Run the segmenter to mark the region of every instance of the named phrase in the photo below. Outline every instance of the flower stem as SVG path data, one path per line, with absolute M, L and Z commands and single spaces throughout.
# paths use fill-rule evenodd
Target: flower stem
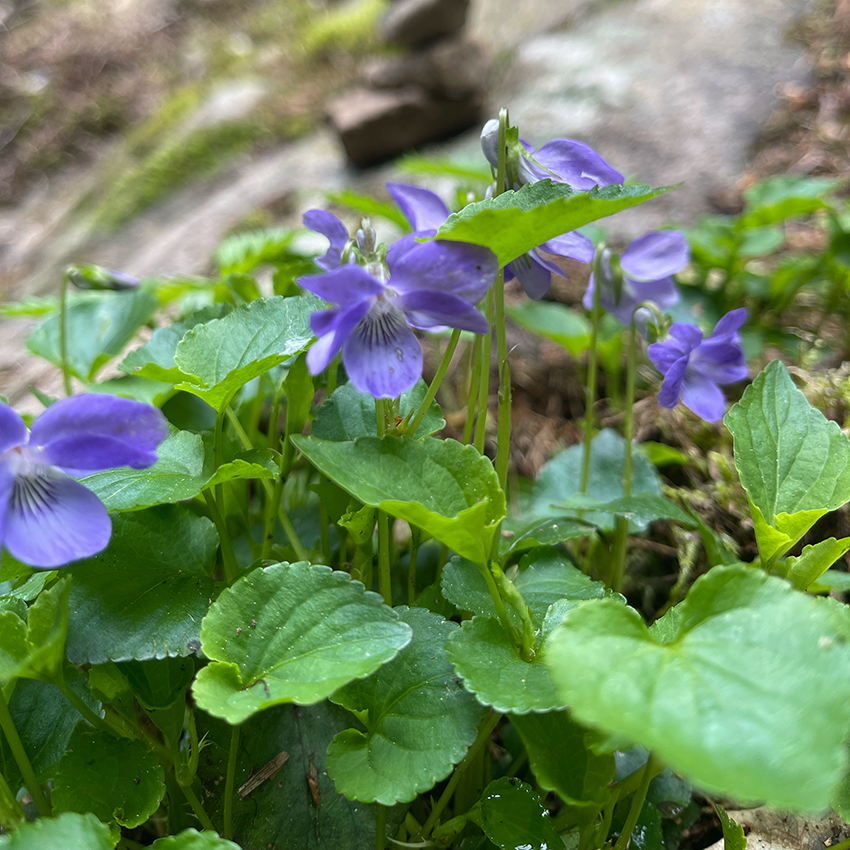
M 63 376 L 64 389 L 66 396 L 71 396 L 73 391 L 68 360 L 67 343 L 67 299 L 68 278 L 67 274 L 63 276 L 60 294 L 59 329 L 60 357 Z
M 418 553 L 421 542 L 421 534 L 418 528 L 411 526 L 411 551 L 408 574 L 408 605 L 413 607 L 416 597 L 416 576 Z
M 384 850 L 386 843 L 386 808 L 379 803 L 376 803 L 376 850 Z
M 427 839 L 453 794 L 458 784 L 482 747 L 489 741 L 490 736 L 503 715 L 494 711 L 482 726 L 475 741 L 470 748 L 462 762 L 458 765 L 431 812 L 421 829 L 421 836 Z
M 181 790 L 196 816 L 205 830 L 217 832 L 217 831 L 201 802 L 190 785 L 179 785 Z
M 379 509 L 377 514 L 378 534 L 379 590 L 386 604 L 392 608 L 392 596 L 389 537 L 389 525 L 387 513 Z M 385 399 L 376 399 L 376 418 L 377 434 L 380 439 L 386 435 L 387 413 L 387 403 Z
M 462 439 L 463 445 L 467 445 L 472 441 L 476 409 L 478 387 L 480 382 L 482 363 L 483 337 L 477 334 L 471 349 L 471 357 L 469 371 L 469 385 L 466 417 Z
M 627 850 L 636 824 L 644 804 L 650 782 L 654 775 L 655 766 L 651 753 L 641 773 L 640 785 L 636 791 L 624 825 L 616 844 L 613 850 Z
M 426 415 L 447 372 L 460 339 L 461 330 L 454 329 L 442 360 L 423 401 L 408 427 L 407 432 L 411 437 L 415 436 L 416 431 Z
M 633 473 L 633 456 L 634 414 L 637 350 L 637 332 L 635 319 L 633 314 L 627 361 L 627 378 L 624 414 L 624 450 L 623 493 L 625 498 L 630 498 Z M 629 525 L 627 516 L 617 515 L 616 519 L 611 584 L 611 588 L 617 592 L 621 591 L 625 572 L 625 564 Z
M 38 781 L 34 770 L 16 729 L 4 695 L 0 687 L 0 726 L 12 752 L 13 757 L 20 771 L 27 789 L 42 816 L 47 817 L 51 815 L 52 808 L 44 793 L 42 788 Z
M 227 528 L 226 522 L 221 513 L 216 499 L 210 490 L 204 490 L 203 494 L 220 538 L 220 545 L 227 584 L 232 584 L 238 576 L 239 570 Z
M 110 725 L 107 721 L 96 714 L 73 690 L 64 680 L 64 678 L 60 678 L 52 682 L 63 695 L 91 726 L 114 736 L 118 734 L 117 730 Z
M 483 454 L 484 448 L 489 395 L 489 388 L 492 342 L 492 333 L 488 332 L 483 338 L 482 343 L 481 362 L 478 385 L 478 406 L 474 432 L 474 444 L 479 453 Z M 489 319 L 493 312 L 493 294 L 492 290 L 488 293 L 485 303 L 485 315 Z
M 224 796 L 224 838 L 230 840 L 233 834 L 232 825 L 232 816 L 236 765 L 238 750 L 240 730 L 239 726 L 233 726 L 232 729 L 227 768 Z
M 600 295 L 601 284 L 600 277 L 600 265 L 604 245 L 599 245 L 596 251 L 593 263 L 594 284 L 593 303 L 591 314 L 591 338 L 588 364 L 585 425 L 584 425 L 582 461 L 580 483 L 580 493 L 586 493 L 589 480 L 590 461 L 593 432 L 593 414 L 597 393 L 598 371 L 598 341 L 601 318 Z
M 5 828 L 13 830 L 22 824 L 25 820 L 25 815 L 21 806 L 8 784 L 4 776 L 0 772 L 0 822 Z

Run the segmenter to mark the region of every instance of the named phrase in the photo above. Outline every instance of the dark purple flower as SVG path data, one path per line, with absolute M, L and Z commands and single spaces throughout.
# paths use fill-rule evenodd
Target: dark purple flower
M 600 265 L 601 286 L 599 300 L 600 306 L 626 326 L 630 325 L 635 308 L 641 301 L 651 301 L 663 310 L 675 304 L 679 297 L 672 275 L 682 270 L 689 262 L 689 250 L 686 238 L 680 231 L 672 230 L 649 232 L 633 240 L 619 258 L 623 282 L 619 284 L 611 268 L 610 253 L 603 254 Z M 583 306 L 592 311 L 596 276 L 592 275 L 583 299 Z
M 72 397 L 55 403 L 37 419 L 29 433 L 22 418 L 10 407 L 0 403 L 0 546 L 4 545 L 15 558 L 34 567 L 53 568 L 93 555 L 105 548 L 111 536 L 111 521 L 105 508 L 95 494 L 69 476 L 79 476 L 117 467 L 147 468 L 157 461 L 156 448 L 168 434 L 167 422 L 161 411 L 147 404 L 106 395 L 92 394 Z
M 680 398 L 686 407 L 707 421 L 714 422 L 721 419 L 725 411 L 725 400 L 720 386 L 744 379 L 748 374 L 738 332 L 746 319 L 747 309 L 739 308 L 728 313 L 718 322 L 711 336 L 705 340 L 700 329 L 689 323 L 674 322 L 670 329 L 670 339 L 648 346 L 649 357 L 664 378 L 658 397 L 659 405 L 672 409 Z
M 388 251 L 385 264 L 376 258 L 365 256 L 366 265 L 346 264 L 322 274 L 299 278 L 298 284 L 338 307 L 312 315 L 310 325 L 319 338 L 308 351 L 307 360 L 311 374 L 317 374 L 326 368 L 340 350 L 350 379 L 358 390 L 380 398 L 394 398 L 412 387 L 422 375 L 422 349 L 411 328 L 434 330 L 449 327 L 480 333 L 488 331 L 488 321 L 475 307 L 491 285 L 498 268 L 497 258 L 489 249 L 470 244 L 445 240 L 420 243 L 415 240 L 421 231 L 393 244 Z
M 306 212 L 303 217 L 303 222 L 306 227 L 325 236 L 329 240 L 330 244 L 328 251 L 321 257 L 315 259 L 316 264 L 327 272 L 340 267 L 342 254 L 349 237 L 346 227 L 336 216 L 329 212 L 317 209 Z
M 403 184 L 387 183 L 388 191 L 414 229 L 414 233 L 395 243 L 397 252 L 416 243 L 416 239 L 434 235 L 439 227 L 450 216 L 450 211 L 440 197 L 426 189 Z M 505 280 L 519 279 L 526 293 L 533 299 L 540 299 L 549 288 L 552 273 L 567 278 L 565 272 L 554 262 L 545 258 L 535 249 L 508 264 L 505 269 Z M 539 247 L 542 251 L 562 257 L 588 263 L 592 260 L 594 250 L 592 242 L 579 233 L 569 233 L 542 243 Z

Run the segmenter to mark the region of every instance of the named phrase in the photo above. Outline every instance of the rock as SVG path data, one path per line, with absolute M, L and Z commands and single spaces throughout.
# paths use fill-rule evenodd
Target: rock
M 386 41 L 413 47 L 420 46 L 441 37 L 455 33 L 464 26 L 469 6 L 469 0 L 397 0 L 384 15 L 381 26 L 382 35 Z
M 388 89 L 416 86 L 424 89 L 435 97 L 456 100 L 484 91 L 490 66 L 490 62 L 481 44 L 458 39 L 445 42 L 441 42 L 410 54 L 398 57 L 373 59 L 363 68 L 363 77 L 367 84 L 375 88 Z
M 481 105 L 477 97 L 449 101 L 433 98 L 420 88 L 409 87 L 390 91 L 375 91 L 361 88 L 351 91 L 332 102 L 328 107 L 328 115 L 342 142 L 349 159 L 356 166 L 367 166 L 387 160 L 406 150 L 426 142 L 442 139 L 480 123 L 481 117 Z

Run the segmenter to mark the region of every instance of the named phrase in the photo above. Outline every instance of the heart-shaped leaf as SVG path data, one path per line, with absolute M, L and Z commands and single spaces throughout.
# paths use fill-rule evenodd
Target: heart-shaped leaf
M 193 687 L 194 698 L 204 710 L 235 725 L 261 710 L 283 702 L 316 703 L 354 679 L 368 676 L 398 653 L 410 641 L 411 631 L 379 597 L 351 579 L 348 574 L 301 562 L 253 570 L 220 595 L 204 619 L 201 634 L 202 652 L 214 662 L 199 672 Z
M 563 844 L 555 829 L 549 814 L 532 788 L 515 777 L 503 777 L 490 783 L 485 790 L 481 800 L 481 825 L 488 838 L 502 850 L 550 850 Z
M 216 833 L 208 831 L 200 832 L 194 829 L 186 829 L 179 833 L 158 839 L 151 846 L 151 850 L 240 850 L 239 845 L 222 838 Z
M 55 818 L 41 818 L 31 823 L 24 824 L 14 832 L 0 836 L 0 849 L 5 850 L 46 850 L 46 848 L 61 848 L 61 850 L 113 850 L 116 842 L 111 835 L 109 827 L 92 814 L 81 814 L 66 812 Z
M 336 736 L 328 748 L 328 771 L 338 790 L 348 798 L 387 805 L 410 801 L 448 775 L 476 738 L 476 727 L 484 712 L 474 698 L 459 686 L 444 646 L 447 638 L 456 626 L 421 608 L 399 608 L 399 619 L 411 627 L 414 639 L 397 656 L 370 677 L 347 685 L 333 696 L 333 701 L 349 709 L 362 719 L 365 729 L 347 729 Z
M 648 630 L 637 612 L 612 599 L 591 601 L 568 612 L 562 624 L 549 638 L 543 652 L 561 696 L 580 722 L 646 746 L 666 764 L 702 788 L 742 801 L 760 800 L 774 806 L 799 810 L 825 809 L 846 762 L 844 742 L 850 718 L 850 634 L 845 607 L 796 592 L 785 582 L 744 566 L 715 568 L 696 582 L 686 600 L 659 623 L 671 618 L 671 627 Z

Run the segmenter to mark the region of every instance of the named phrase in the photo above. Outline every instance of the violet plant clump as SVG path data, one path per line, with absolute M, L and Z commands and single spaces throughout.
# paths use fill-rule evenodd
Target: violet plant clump
M 160 410 L 150 405 L 106 395 L 81 395 L 59 401 L 38 417 L 29 432 L 23 419 L 10 407 L 0 403 L 0 542 L 17 560 L 35 567 L 52 569 L 98 553 L 108 545 L 112 525 L 106 509 L 96 495 L 73 478 L 116 467 L 147 468 L 157 461 L 156 449 L 168 434 L 167 423 Z

